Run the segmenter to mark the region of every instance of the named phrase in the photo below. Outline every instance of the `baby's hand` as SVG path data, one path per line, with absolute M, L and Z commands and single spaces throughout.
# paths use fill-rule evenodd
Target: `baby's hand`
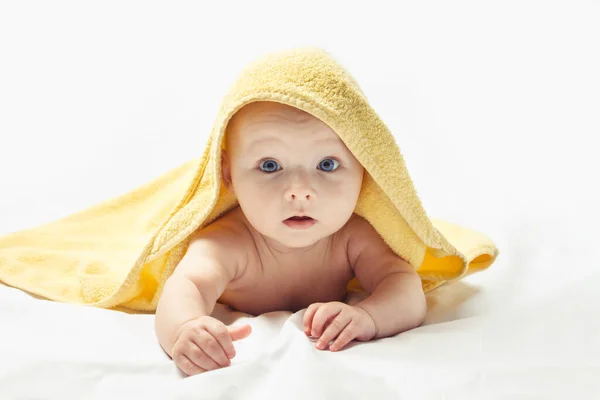
M 303 320 L 304 329 L 307 336 L 319 337 L 316 346 L 319 349 L 325 349 L 330 342 L 335 339 L 335 341 L 329 346 L 329 350 L 336 351 L 341 349 L 354 339 L 361 341 L 367 341 L 375 337 L 377 330 L 376 326 L 372 318 L 366 311 L 359 307 L 353 306 L 340 302 L 331 302 L 327 303 L 315 303 L 310 305 L 305 312 Z
M 230 365 L 230 359 L 236 355 L 232 341 L 243 339 L 251 333 L 251 325 L 246 325 L 229 328 L 220 321 L 210 316 L 204 316 L 187 322 L 180 327 L 176 334 L 176 339 L 172 351 L 172 359 L 181 370 L 188 375 L 192 375 L 216 369 Z

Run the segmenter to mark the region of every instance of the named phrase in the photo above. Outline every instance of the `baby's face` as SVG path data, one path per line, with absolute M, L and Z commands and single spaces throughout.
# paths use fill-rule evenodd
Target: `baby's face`
M 334 233 L 344 226 L 353 213 L 361 188 L 364 169 L 333 130 L 317 118 L 298 109 L 275 102 L 255 102 L 247 105 L 237 112 L 228 125 L 226 141 L 227 151 L 223 151 L 223 177 L 226 187 L 235 193 L 243 213 L 255 229 L 263 235 L 287 247 L 298 248 L 309 246 Z M 283 221 L 298 214 L 308 215 L 313 218 L 315 223 L 304 229 L 291 227 Z

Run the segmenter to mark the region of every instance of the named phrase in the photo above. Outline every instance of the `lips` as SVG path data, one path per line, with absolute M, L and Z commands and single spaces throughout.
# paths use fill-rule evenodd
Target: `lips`
M 282 222 L 290 228 L 297 229 L 305 229 L 309 228 L 315 224 L 316 224 L 316 220 L 310 217 L 306 216 L 295 216 L 287 219 Z
M 298 216 L 294 216 L 287 219 L 287 220 L 300 221 L 308 220 L 312 220 L 312 218 L 307 216 L 301 216 L 303 217 Z

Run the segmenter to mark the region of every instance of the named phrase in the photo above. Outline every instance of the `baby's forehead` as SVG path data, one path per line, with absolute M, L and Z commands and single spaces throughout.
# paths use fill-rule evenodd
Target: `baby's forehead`
M 302 110 L 285 104 L 272 102 L 256 102 L 248 104 L 240 109 L 234 116 L 230 122 L 231 132 L 237 136 L 243 132 L 243 138 L 237 137 L 244 142 L 253 141 L 260 139 L 264 136 L 269 136 L 275 133 L 280 134 L 300 132 L 311 132 L 311 138 L 326 138 L 339 139 L 333 130 L 319 119 L 309 113 Z M 303 135 L 298 135 L 297 139 L 310 139 Z
M 238 120 L 247 122 L 266 121 L 270 121 L 282 123 L 300 123 L 310 121 L 320 121 L 309 113 L 295 107 L 286 104 L 274 102 L 261 101 L 248 104 L 238 111 L 235 116 Z

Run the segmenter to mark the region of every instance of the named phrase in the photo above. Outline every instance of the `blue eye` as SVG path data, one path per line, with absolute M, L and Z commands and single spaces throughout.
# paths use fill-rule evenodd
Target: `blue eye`
M 276 170 L 278 169 L 272 170 L 272 168 L 277 168 L 277 162 L 273 160 L 266 160 L 258 166 L 265 172 L 270 173 L 278 171 Z M 266 170 L 260 167 L 260 165 L 264 166 L 268 166 L 266 168 Z
M 319 164 L 322 170 L 329 172 L 333 171 L 338 168 L 339 164 L 341 164 L 337 160 L 329 158 L 324 158 Z M 278 165 L 277 162 L 271 159 L 269 159 L 259 164 L 259 168 L 264 172 L 271 173 L 276 172 L 282 168 L 277 169 Z
M 327 159 L 322 160 L 319 165 L 324 167 L 324 171 L 329 172 L 333 171 L 334 170 L 338 168 L 334 166 L 336 162 L 339 166 L 339 162 L 336 160 L 329 158 L 325 158 Z M 333 168 L 334 169 L 329 169 L 329 168 Z

